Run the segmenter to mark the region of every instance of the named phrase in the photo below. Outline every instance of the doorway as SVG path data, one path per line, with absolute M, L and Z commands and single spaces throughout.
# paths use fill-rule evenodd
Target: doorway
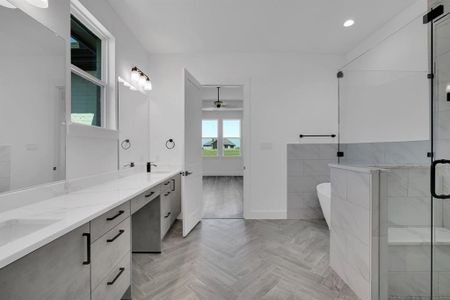
M 242 127 L 244 115 L 244 88 L 239 85 L 208 85 L 202 87 L 202 136 L 203 184 L 203 219 L 228 219 L 243 218 L 244 186 L 244 161 L 243 154 L 245 150 L 243 146 L 243 132 Z

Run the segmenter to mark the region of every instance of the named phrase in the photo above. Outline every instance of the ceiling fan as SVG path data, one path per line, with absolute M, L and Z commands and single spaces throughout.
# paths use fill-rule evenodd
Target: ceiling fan
M 214 101 L 214 106 L 219 109 L 226 106 L 224 102 L 221 100 L 220 99 L 220 87 L 217 87 L 217 101 Z

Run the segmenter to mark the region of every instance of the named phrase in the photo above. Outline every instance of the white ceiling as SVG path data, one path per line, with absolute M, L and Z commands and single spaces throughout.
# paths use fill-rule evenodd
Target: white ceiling
M 150 53 L 255 52 L 301 52 L 343 54 L 349 51 L 371 33 L 417 0 L 251 0 L 108 0 L 113 7 Z M 345 20 L 350 18 L 356 20 L 356 25 L 347 29 L 342 26 Z

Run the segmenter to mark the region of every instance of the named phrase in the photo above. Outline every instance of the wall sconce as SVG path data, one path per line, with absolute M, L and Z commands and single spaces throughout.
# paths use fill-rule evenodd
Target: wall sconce
M 39 8 L 48 8 L 49 5 L 48 0 L 27 0 L 27 2 L 34 6 L 38 7 Z
M 145 91 L 149 91 L 152 90 L 152 84 L 150 79 L 148 75 L 147 75 L 141 70 L 135 66 L 135 67 L 132 68 L 131 73 L 131 80 L 138 83 L 140 87 L 144 89 Z

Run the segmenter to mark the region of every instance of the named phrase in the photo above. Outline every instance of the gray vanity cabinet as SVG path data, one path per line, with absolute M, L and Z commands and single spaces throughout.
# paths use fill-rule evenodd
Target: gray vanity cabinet
M 181 176 L 177 175 L 163 183 L 161 186 L 161 239 L 165 236 L 176 219 L 181 211 Z
M 87 247 L 87 237 L 82 235 L 89 232 L 89 224 L 85 224 L 56 240 L 42 247 L 9 265 L 0 270 L 0 299 L 29 300 L 90 300 L 90 264 L 84 264 L 88 258 Z
M 181 175 L 177 175 L 172 179 L 173 181 L 173 189 L 172 204 L 172 208 L 174 212 L 173 217 L 173 221 L 175 221 L 178 216 L 181 212 Z

